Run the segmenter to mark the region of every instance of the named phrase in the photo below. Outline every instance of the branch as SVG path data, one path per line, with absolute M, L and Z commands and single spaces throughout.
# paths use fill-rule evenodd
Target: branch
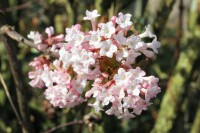
M 0 34 L 9 36 L 10 38 L 16 41 L 24 44 L 31 47 L 36 49 L 39 51 L 43 52 L 45 54 L 51 55 L 53 57 L 57 58 L 60 57 L 56 54 L 51 52 L 50 49 L 43 50 L 38 50 L 37 46 L 38 45 L 36 45 L 31 41 L 27 39 L 13 29 L 13 27 L 6 25 L 4 25 L 0 27 Z
M 196 113 L 194 121 L 191 129 L 191 133 L 196 133 L 200 132 L 200 118 L 199 120 L 200 116 L 200 103 L 199 103 L 197 112 Z
M 8 88 L 0 72 L 0 80 L 2 84 L 5 91 L 6 95 L 8 99 L 15 114 L 17 118 L 19 124 L 23 124 L 19 114 L 13 102 L 9 92 L 8 89 Z
M 6 34 L 7 35 L 14 40 L 18 42 L 20 42 L 24 43 L 24 44 L 34 48 L 37 49 L 37 45 L 36 45 L 31 41 L 30 41 L 18 33 L 13 29 L 13 27 L 7 25 L 3 25 L 0 29 L 0 33 L 2 34 Z
M 34 132 L 31 121 L 30 120 L 30 116 L 28 106 L 27 104 L 26 93 L 27 88 L 26 87 L 23 80 L 23 74 L 22 76 L 21 66 L 18 60 L 17 61 L 17 56 L 15 52 L 14 46 L 16 45 L 16 42 L 12 39 L 6 34 L 2 34 L 1 38 L 2 40 L 8 55 L 9 64 L 10 64 L 11 71 L 15 84 L 17 96 L 18 106 L 19 104 L 19 109 L 22 120 L 22 127 L 23 133 L 32 133 Z M 0 27 L 4 25 L 5 25 L 4 14 L 3 15 L 0 11 Z
M 62 124 L 52 128 L 44 132 L 45 133 L 50 133 L 56 130 L 67 126 L 76 125 L 81 125 L 85 123 L 81 120 L 77 121 L 74 121 Z
M 18 10 L 22 10 L 22 9 L 30 7 L 32 5 L 32 1 L 27 1 L 29 2 L 23 3 L 23 4 L 12 7 L 7 8 L 6 7 L 5 12 L 12 12 Z
M 167 22 L 169 16 L 172 10 L 174 5 L 175 5 L 176 0 L 165 0 L 167 1 L 162 1 L 162 6 L 161 4 L 160 9 L 157 13 L 155 20 L 154 25 L 153 25 L 155 33 L 159 34 L 157 35 L 162 35 L 162 33 L 164 29 Z

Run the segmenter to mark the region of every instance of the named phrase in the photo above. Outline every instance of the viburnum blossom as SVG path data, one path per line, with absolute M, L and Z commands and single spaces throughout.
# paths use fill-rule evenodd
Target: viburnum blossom
M 97 10 L 90 11 L 86 10 L 86 17 L 82 18 L 85 20 L 92 20 L 100 16 L 100 13 L 99 15 Z
M 124 14 L 120 12 L 118 15 L 117 20 L 116 18 L 116 23 L 120 25 L 119 26 L 122 28 L 125 28 L 132 25 L 132 22 L 130 20 L 132 16 L 131 14 L 125 14 L 124 16 Z
M 29 35 L 27 36 L 28 38 L 33 40 L 35 44 L 38 44 L 42 42 L 41 35 L 40 36 L 39 32 L 35 31 L 31 31 Z
M 131 21 L 131 14 L 127 14 L 119 13 L 118 16 L 114 16 L 106 23 L 102 23 L 96 24 L 96 18 L 100 16 L 96 10 L 92 11 L 87 11 L 84 20 L 90 20 L 92 25 L 92 30 L 87 32 L 81 31 L 81 25 L 79 24 L 74 25 L 70 28 L 66 28 L 66 34 L 54 36 L 54 28 L 51 26 L 46 28 L 45 32 L 47 35 L 47 39 L 43 35 L 36 31 L 31 31 L 28 38 L 33 40 L 39 51 L 40 50 L 50 50 L 57 58 L 45 55 L 37 57 L 29 64 L 35 69 L 29 73 L 29 77 L 31 80 L 29 84 L 33 87 L 40 88 L 45 88 L 44 93 L 45 97 L 53 106 L 62 108 L 67 107 L 73 107 L 83 102 L 89 101 L 87 99 L 93 98 L 94 102 L 87 104 L 94 108 L 96 112 L 103 111 L 109 115 L 114 115 L 120 118 L 129 119 L 141 114 L 143 110 L 147 110 L 148 106 L 152 104 L 151 99 L 155 97 L 161 90 L 158 84 L 159 79 L 153 76 L 146 76 L 146 73 L 140 68 L 140 64 L 136 60 L 144 61 L 138 57 L 142 56 L 148 58 L 152 58 L 156 52 L 157 54 L 161 43 L 157 40 L 157 36 L 150 30 L 150 25 L 146 26 L 146 31 L 138 35 L 132 34 L 127 34 L 130 30 L 133 23 Z M 152 39 L 152 41 L 146 42 L 142 40 L 147 37 Z M 87 88 L 89 83 L 92 88 Z
M 114 57 L 113 56 L 113 53 L 117 51 L 117 46 L 114 45 L 111 40 L 105 40 L 107 41 L 103 41 L 101 46 L 100 49 L 100 53 L 99 51 L 100 56 L 106 56 L 110 58 Z
M 111 21 L 109 22 L 105 24 L 106 23 L 101 23 L 100 26 L 101 30 L 100 28 L 99 34 L 104 37 L 109 38 L 115 33 L 115 27 L 114 27 L 112 22 Z

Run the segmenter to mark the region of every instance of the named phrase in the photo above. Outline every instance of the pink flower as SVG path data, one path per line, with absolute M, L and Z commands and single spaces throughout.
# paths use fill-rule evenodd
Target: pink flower
M 32 87 L 40 88 L 41 89 L 45 87 L 45 85 L 41 78 L 42 70 L 43 69 L 38 69 L 38 70 L 30 72 L 29 73 L 29 78 L 32 79 L 29 83 Z
M 143 110 L 146 110 L 150 104 L 150 100 L 155 97 L 161 90 L 158 84 L 159 79 L 153 76 L 145 76 L 146 74 L 139 66 L 135 60 L 142 55 L 144 55 L 148 58 L 152 58 L 156 52 L 157 54 L 161 43 L 157 40 L 157 36 L 150 31 L 150 25 L 147 26 L 144 33 L 137 35 L 129 35 L 132 25 L 131 18 L 131 14 L 118 13 L 118 17 L 113 16 L 109 22 L 97 24 L 95 19 L 100 16 L 96 10 L 92 11 L 86 10 L 86 17 L 82 18 L 85 20 L 90 20 L 93 28 L 87 32 L 81 31 L 81 25 L 79 24 L 74 25 L 70 28 L 66 28 L 66 35 L 61 34 L 53 36 L 54 34 L 54 30 L 53 26 L 47 27 L 45 31 L 48 37 L 44 38 L 38 31 L 31 31 L 28 37 L 33 40 L 39 50 L 46 50 L 58 55 L 58 58 L 50 58 L 47 56 L 42 56 L 34 59 L 30 64 L 33 68 L 29 75 L 30 80 L 29 84 L 33 87 L 41 88 L 45 88 L 44 94 L 46 99 L 50 101 L 53 106 L 62 108 L 69 107 L 73 107 L 92 98 L 94 102 L 87 104 L 94 108 L 96 112 L 103 111 L 109 115 L 114 115 L 118 118 L 129 119 L 141 114 Z M 152 42 L 141 41 L 143 37 L 153 38 Z

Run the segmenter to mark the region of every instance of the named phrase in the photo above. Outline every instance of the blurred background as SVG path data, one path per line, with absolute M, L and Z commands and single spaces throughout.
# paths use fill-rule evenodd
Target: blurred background
M 4 15 L 5 23 L 14 27 L 17 32 L 26 37 L 29 32 L 35 30 L 44 33 L 44 29 L 49 26 L 54 26 L 57 34 L 64 33 L 66 27 L 70 27 L 74 24 L 79 23 L 83 25 L 82 30 L 87 30 L 91 28 L 89 21 L 82 21 L 86 10 L 90 10 L 97 9 L 101 15 L 100 20 L 102 22 L 109 20 L 111 16 L 116 15 L 120 12 L 132 14 L 132 19 L 134 27 L 135 33 L 139 33 L 144 31 L 147 24 L 151 24 L 153 32 L 158 36 L 158 40 L 161 42 L 161 46 L 158 50 L 159 52 L 156 57 L 151 60 L 145 68 L 147 75 L 154 75 L 160 78 L 159 85 L 163 91 L 152 101 L 152 104 L 147 111 L 143 111 L 141 115 L 129 120 L 120 120 L 113 116 L 109 116 L 103 113 L 95 114 L 93 109 L 87 106 L 87 102 L 72 109 L 68 108 L 61 109 L 52 107 L 50 103 L 44 99 L 43 90 L 32 88 L 28 85 L 28 72 L 31 68 L 28 64 L 35 57 L 42 53 L 22 44 L 13 43 L 14 56 L 17 60 L 20 73 L 21 73 L 20 80 L 23 81 L 23 91 L 22 95 L 25 99 L 22 103 L 29 112 L 28 118 L 30 118 L 31 124 L 36 133 L 44 132 L 56 126 L 79 120 L 84 122 L 76 123 L 67 125 L 54 131 L 56 133 L 87 133 L 91 132 L 98 133 L 186 133 L 200 133 L 200 40 L 200 0 L 0 0 L 0 12 Z M 0 133 L 18 133 L 22 132 L 21 127 L 7 98 L 4 90 L 2 84 L 0 84 Z M 5 81 L 14 104 L 19 111 L 20 105 L 19 95 L 11 72 L 11 68 L 9 64 L 9 57 L 2 40 L 0 40 L 0 71 Z M 21 113 L 22 118 L 25 117 Z

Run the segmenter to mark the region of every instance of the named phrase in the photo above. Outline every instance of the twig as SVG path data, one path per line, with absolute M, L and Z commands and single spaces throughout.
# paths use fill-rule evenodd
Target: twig
M 22 120 L 22 127 L 23 133 L 34 133 L 34 128 L 33 130 L 32 124 L 30 120 L 30 115 L 27 103 L 26 94 L 26 87 L 24 83 L 23 75 L 21 71 L 21 66 L 17 58 L 15 48 L 16 42 L 12 39 L 6 34 L 2 34 L 1 37 L 2 40 L 5 47 L 5 49 L 8 55 L 9 65 L 10 63 L 11 73 L 12 73 L 15 84 L 17 96 L 18 106 L 19 104 L 19 110 Z M 0 27 L 1 27 L 6 24 L 5 19 L 3 18 L 5 18 L 4 14 L 0 12 Z
M 183 0 L 180 0 L 179 3 L 179 9 L 178 24 L 177 28 L 176 41 L 176 47 L 173 55 L 174 57 L 174 62 L 177 63 L 179 57 L 180 51 L 180 45 L 183 34 L 183 28 L 182 30 L 183 26 L 183 15 L 184 7 Z
M 8 55 L 8 58 L 11 70 L 15 84 L 16 87 L 17 99 L 19 107 L 20 114 L 22 119 L 22 127 L 23 133 L 30 133 L 34 132 L 32 127 L 31 125 L 29 112 L 27 103 L 26 98 L 26 90 L 25 85 L 23 81 L 20 65 L 16 57 L 16 54 L 14 48 L 15 42 L 7 36 L 5 35 L 3 36 L 2 37 L 3 43 L 5 47 L 6 51 Z
M 5 91 L 6 95 L 8 99 L 15 114 L 20 125 L 21 123 L 22 125 L 22 121 L 18 112 L 16 108 L 17 107 L 15 107 L 9 92 L 8 89 L 8 88 L 0 72 L 0 80 L 2 84 Z
M 184 12 L 183 0 L 180 0 L 179 3 L 179 11 L 178 24 L 177 29 L 176 46 L 175 50 L 173 54 L 174 62 L 175 62 L 174 65 L 175 67 L 177 63 L 180 55 L 180 48 L 181 40 L 183 35 L 182 35 L 183 19 L 183 10 Z M 171 77 L 173 77 L 173 73 L 177 70 L 173 69 L 169 75 L 169 79 L 167 87 L 167 90 L 176 104 L 177 100 L 177 98 L 175 96 L 172 92 L 171 87 L 172 86 L 171 81 L 172 80 Z
M 11 38 L 18 42 L 21 42 L 27 45 L 36 49 L 37 49 L 37 45 L 36 45 L 31 41 L 30 41 L 18 33 L 13 29 L 13 27 L 7 25 L 3 25 L 0 29 L 0 33 L 2 34 L 6 34 Z
M 37 50 L 42 52 L 46 54 L 48 54 L 56 58 L 60 57 L 56 54 L 51 52 L 49 49 L 45 50 L 38 50 L 37 45 L 36 45 L 31 41 L 27 39 L 17 32 L 10 26 L 6 25 L 4 25 L 0 27 L 0 34 L 5 34 L 14 40 L 18 42 L 20 42 L 33 48 L 37 49 Z
M 171 0 L 168 2 L 167 2 L 164 0 L 161 3 L 161 5 L 159 10 L 156 15 L 155 19 L 155 23 L 154 21 L 153 25 L 155 33 L 159 35 L 161 37 L 165 28 L 168 18 L 172 10 L 174 5 L 175 5 L 176 1 L 177 0 Z
M 33 2 L 29 1 L 25 3 L 23 3 L 23 4 L 12 7 L 7 8 L 6 7 L 5 12 L 12 12 L 17 10 L 21 10 L 25 8 L 30 7 L 32 3 Z
M 50 133 L 56 130 L 67 126 L 76 125 L 81 125 L 85 123 L 81 120 L 79 121 L 74 121 L 62 124 L 52 128 L 42 133 Z

